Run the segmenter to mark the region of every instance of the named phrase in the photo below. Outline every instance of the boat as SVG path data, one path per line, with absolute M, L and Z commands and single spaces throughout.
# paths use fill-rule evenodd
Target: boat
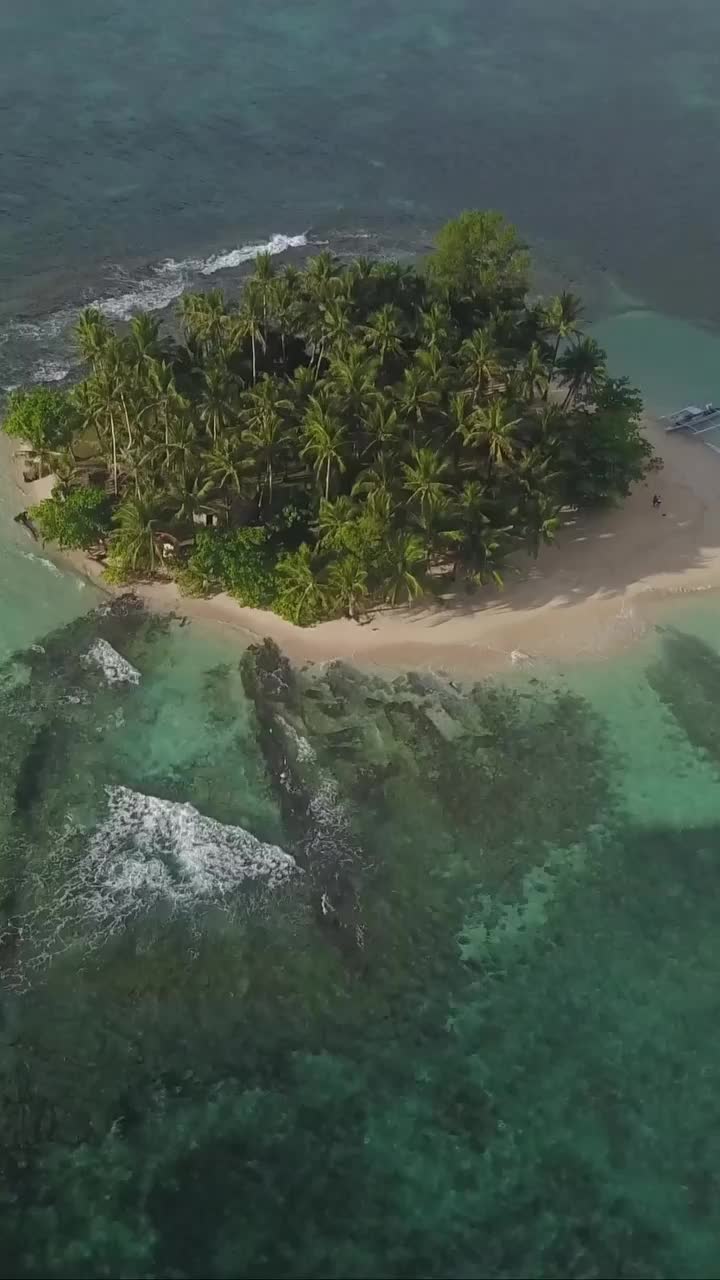
M 686 430 L 694 434 L 720 424 L 720 408 L 709 402 L 703 407 L 689 405 L 663 418 L 666 432 Z

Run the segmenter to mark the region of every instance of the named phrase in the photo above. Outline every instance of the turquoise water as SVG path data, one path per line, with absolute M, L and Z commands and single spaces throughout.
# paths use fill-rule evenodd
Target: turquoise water
M 3 1257 L 8 1274 L 38 1276 L 709 1276 L 718 1269 L 718 1083 L 716 922 L 719 878 L 720 740 L 712 710 L 720 696 L 717 606 L 678 610 L 623 660 L 460 688 L 439 675 L 372 677 L 337 664 L 298 675 L 275 653 L 247 654 L 176 622 L 153 620 L 122 603 L 55 632 L 0 671 L 3 1000 L 1 1025 Z
M 592 1277 L 702 1277 L 717 1274 L 720 1252 L 716 917 L 720 879 L 720 658 L 717 602 L 677 605 L 624 657 L 460 688 L 442 675 L 369 676 L 338 664 L 300 673 L 213 632 L 149 617 L 71 574 L 12 521 L 21 502 L 4 459 L 0 473 L 0 1272 L 27 1277 Z M 314 3 L 98 4 L 11 0 L 0 15 L 3 146 L 0 158 L 0 384 L 63 376 L 72 360 L 67 338 L 79 305 L 94 298 L 117 320 L 141 306 L 167 306 L 189 285 L 234 287 L 260 243 L 287 257 L 325 241 L 341 253 L 418 252 L 444 217 L 467 203 L 504 207 L 540 251 L 540 277 L 581 287 L 613 369 L 638 381 L 653 409 L 720 398 L 715 226 L 718 9 L 704 0 L 536 5 L 527 0 Z

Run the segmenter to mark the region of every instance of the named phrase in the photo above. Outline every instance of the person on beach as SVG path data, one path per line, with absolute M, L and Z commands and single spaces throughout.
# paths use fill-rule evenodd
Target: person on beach
M 654 494 L 652 500 L 652 504 L 653 508 L 657 508 L 661 505 L 661 501 L 660 497 L 656 494 Z

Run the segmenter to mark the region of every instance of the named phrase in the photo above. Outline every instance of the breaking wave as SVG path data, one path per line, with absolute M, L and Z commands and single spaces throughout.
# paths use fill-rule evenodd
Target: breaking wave
M 163 310 L 170 306 L 200 278 L 235 269 L 265 253 L 276 256 L 292 249 L 305 247 L 310 243 L 306 234 L 288 235 L 277 233 L 264 242 L 244 244 L 203 258 L 170 259 L 149 266 L 144 277 L 131 279 L 121 271 L 118 278 L 125 284 L 73 306 L 62 307 L 38 321 L 13 321 L 0 334 L 0 343 L 13 348 L 5 362 L 14 377 L 13 382 L 3 383 L 3 390 L 9 391 L 28 382 L 60 382 L 73 370 L 65 357 L 70 346 L 72 330 L 84 306 L 93 306 L 112 321 L 127 321 L 140 312 Z M 31 351 L 33 346 L 43 349 L 40 358 Z
M 74 946 L 90 952 L 154 910 L 162 909 L 163 919 L 209 905 L 227 909 L 239 903 L 238 892 L 251 889 L 278 890 L 302 872 L 291 855 L 278 846 L 263 842 L 241 827 L 224 824 L 203 815 L 191 805 L 161 799 L 121 786 L 108 786 L 108 813 L 79 857 L 72 855 L 80 832 L 70 829 L 56 842 L 31 890 L 35 905 L 9 921 L 0 936 L 9 953 L 20 941 L 15 963 L 6 973 L 12 986 L 25 986 L 32 973 L 42 972 L 54 957 Z M 249 907 L 253 899 L 244 896 L 242 905 Z
M 95 665 L 100 668 L 108 685 L 129 684 L 139 684 L 141 679 L 140 672 L 135 668 L 104 639 L 97 639 L 81 660 L 86 665 Z

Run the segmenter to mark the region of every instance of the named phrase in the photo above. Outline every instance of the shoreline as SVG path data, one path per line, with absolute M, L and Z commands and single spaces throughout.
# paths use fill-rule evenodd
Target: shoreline
M 697 440 L 667 434 L 658 420 L 645 414 L 642 426 L 665 464 L 663 470 L 635 490 L 620 508 L 568 517 L 554 547 L 543 547 L 537 561 L 523 559 L 507 576 L 505 588 L 488 587 L 469 596 L 460 590 L 400 608 L 375 610 L 364 624 L 341 618 L 302 629 L 269 612 L 246 608 L 224 593 L 208 599 L 183 596 L 172 582 L 139 582 L 128 588 L 114 588 L 103 582 L 100 566 L 81 552 L 54 553 L 56 558 L 112 596 L 130 588 L 151 611 L 178 614 L 201 624 L 232 631 L 247 644 L 269 636 L 296 663 L 320 663 L 341 659 L 356 665 L 399 669 L 435 667 L 470 677 L 527 665 L 612 657 L 646 635 L 667 601 L 720 589 L 720 461 Z M 29 505 L 48 495 L 51 477 L 26 485 L 12 441 L 2 437 L 15 483 Z M 654 509 L 650 500 L 653 488 L 662 496 L 661 508 Z

